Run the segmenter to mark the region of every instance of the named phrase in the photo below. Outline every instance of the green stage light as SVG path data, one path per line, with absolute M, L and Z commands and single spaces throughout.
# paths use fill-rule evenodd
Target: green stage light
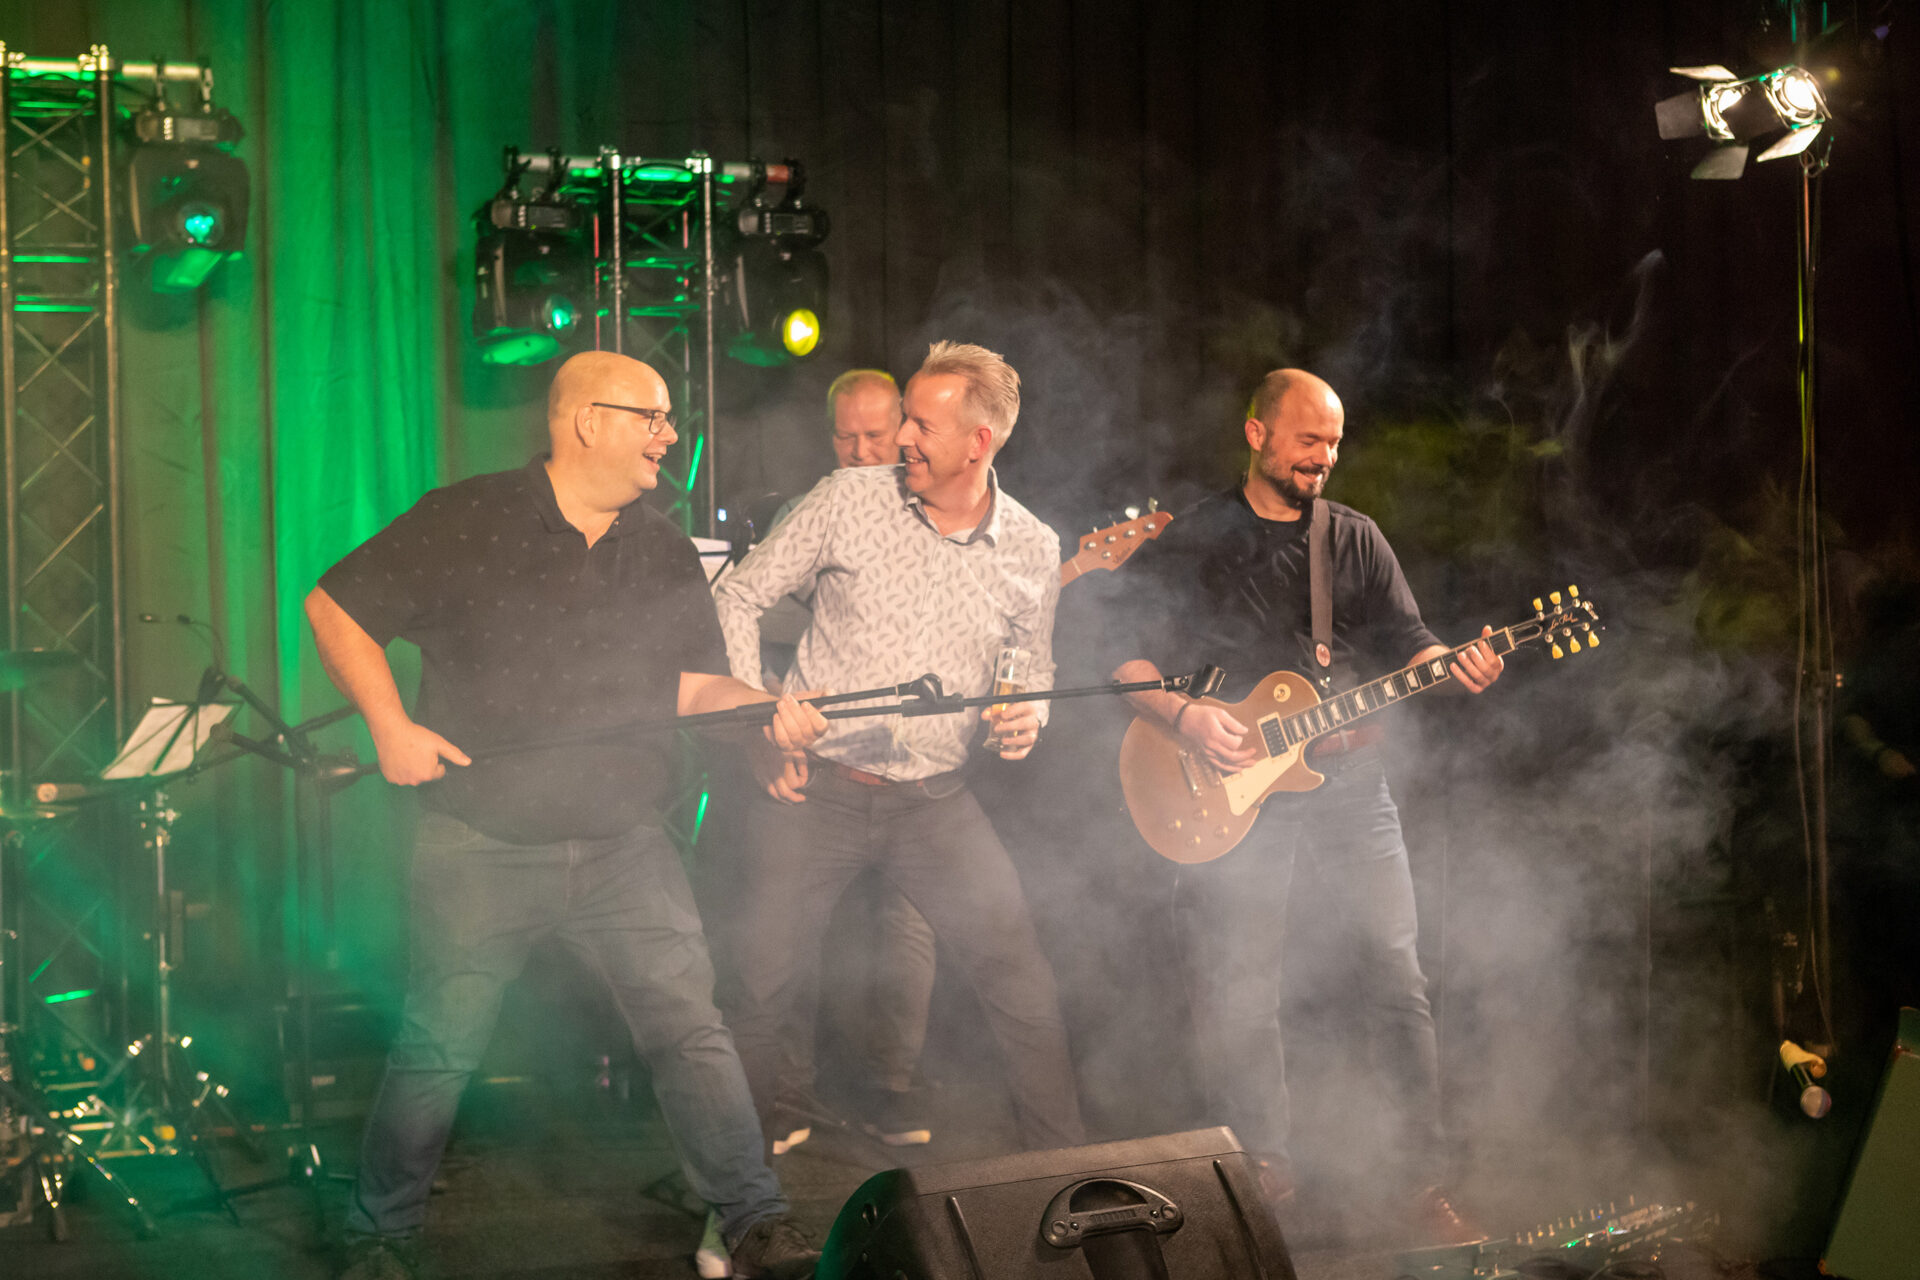
M 131 226 L 135 251 L 149 263 L 152 287 L 161 292 L 187 292 L 198 288 L 218 265 L 244 249 L 250 185 L 245 163 L 215 146 L 196 143 L 153 142 L 138 146 L 129 164 Z
M 181 229 L 186 240 L 192 245 L 205 248 L 217 245 L 224 231 L 223 220 L 219 210 L 203 204 L 196 204 L 185 207 L 180 218 Z
M 788 314 L 781 327 L 782 342 L 785 349 L 794 357 L 805 357 L 813 351 L 820 339 L 820 325 L 817 315 L 810 309 L 804 307 L 796 309 Z
M 483 361 L 496 364 L 530 365 L 547 362 L 583 340 L 594 299 L 594 270 L 580 211 L 567 202 L 499 197 L 484 204 L 475 217 L 481 232 L 476 247 L 476 296 L 473 325 Z
M 580 316 L 578 310 L 570 299 L 562 295 L 551 295 L 541 303 L 539 314 L 541 327 L 555 335 L 564 335 L 571 332 L 579 322 Z

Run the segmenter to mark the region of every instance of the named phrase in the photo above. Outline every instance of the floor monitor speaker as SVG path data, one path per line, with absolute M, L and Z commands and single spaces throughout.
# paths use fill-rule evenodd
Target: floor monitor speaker
M 1212 1129 L 885 1172 L 867 1180 L 842 1208 L 829 1236 L 816 1277 L 827 1280 L 1296 1280 L 1282 1234 L 1259 1189 L 1257 1168 L 1228 1128 Z

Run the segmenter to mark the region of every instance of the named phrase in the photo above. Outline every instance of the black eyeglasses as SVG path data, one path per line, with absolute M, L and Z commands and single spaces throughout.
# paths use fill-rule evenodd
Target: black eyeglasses
M 671 410 L 662 410 L 602 402 L 589 402 L 595 407 L 603 407 L 635 414 L 651 419 L 650 434 L 657 435 L 662 428 L 677 429 L 678 421 L 676 413 Z

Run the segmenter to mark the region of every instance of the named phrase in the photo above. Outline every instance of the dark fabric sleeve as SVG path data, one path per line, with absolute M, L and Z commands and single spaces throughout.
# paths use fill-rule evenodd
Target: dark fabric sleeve
M 661 602 L 671 620 L 668 632 L 676 638 L 677 670 L 683 673 L 732 675 L 714 601 L 696 550 L 690 540 L 673 530 L 664 539 Z
M 1165 675 L 1182 647 L 1183 629 L 1180 624 L 1184 609 L 1182 584 L 1186 576 L 1178 572 L 1178 565 L 1187 559 L 1186 550 L 1169 532 L 1156 542 L 1140 549 L 1118 573 L 1126 575 L 1124 590 L 1114 591 L 1114 609 L 1127 623 L 1114 629 L 1115 637 L 1125 636 L 1124 641 L 1114 644 L 1114 667 L 1133 659 L 1146 659 Z
M 1358 523 L 1358 560 L 1363 576 L 1369 650 L 1393 666 L 1404 665 L 1420 650 L 1443 643 L 1425 624 L 1396 557 L 1382 532 L 1371 519 L 1362 518 Z
M 363 629 L 383 647 L 396 638 L 409 636 L 432 622 L 438 607 L 437 592 L 444 576 L 426 570 L 435 563 L 434 549 L 445 527 L 441 490 L 425 494 L 416 504 L 325 572 L 317 584 Z

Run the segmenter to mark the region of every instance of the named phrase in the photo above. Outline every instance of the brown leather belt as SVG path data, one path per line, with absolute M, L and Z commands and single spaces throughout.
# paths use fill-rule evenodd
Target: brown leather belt
M 904 780 L 890 779 L 878 774 L 854 768 L 809 752 L 808 759 L 811 766 L 821 768 L 848 782 L 874 787 L 904 785 L 909 786 L 923 786 L 957 776 L 963 771 L 957 770 L 935 775 L 924 779 Z
M 1314 739 L 1309 752 L 1309 759 L 1350 754 L 1383 743 L 1385 738 L 1385 726 L 1376 722 L 1351 729 L 1337 730 Z

